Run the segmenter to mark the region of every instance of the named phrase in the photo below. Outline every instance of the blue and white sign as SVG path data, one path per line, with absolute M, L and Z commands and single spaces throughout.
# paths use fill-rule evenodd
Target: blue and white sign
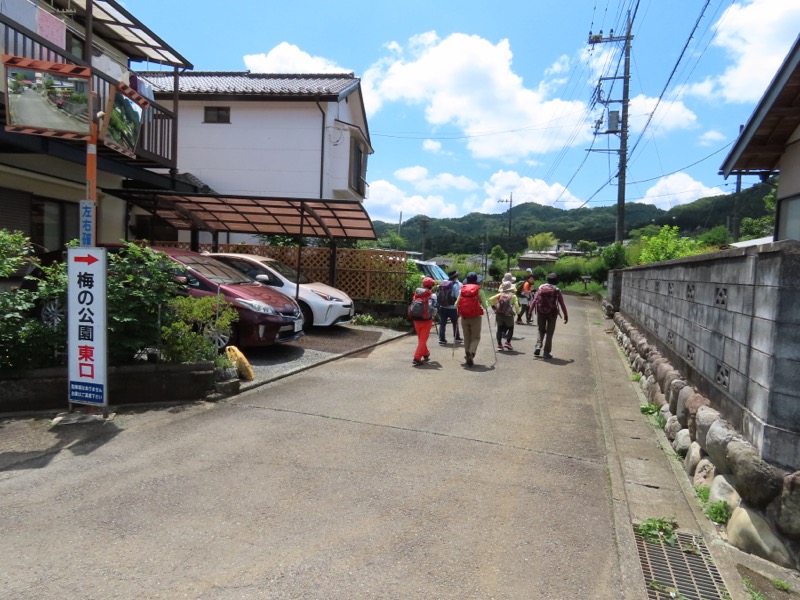
M 95 242 L 94 238 L 95 232 L 96 210 L 96 202 L 87 200 L 81 200 L 79 206 L 79 225 L 80 245 L 86 247 L 93 247 Z
M 67 263 L 68 291 L 67 318 L 68 334 L 68 368 L 69 382 L 68 399 L 70 403 L 108 406 L 107 373 L 106 302 L 106 273 L 107 257 L 105 248 L 68 248 Z

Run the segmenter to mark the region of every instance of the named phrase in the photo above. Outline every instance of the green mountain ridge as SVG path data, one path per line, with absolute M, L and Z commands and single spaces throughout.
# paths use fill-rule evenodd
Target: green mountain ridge
M 511 210 L 511 239 L 508 238 L 509 213 L 492 214 L 472 213 L 456 218 L 434 219 L 419 214 L 400 225 L 400 235 L 408 241 L 410 249 L 421 250 L 423 245 L 423 228 L 427 221 L 427 232 L 424 245 L 426 256 L 480 253 L 481 242 L 487 241 L 486 251 L 496 245 L 516 253 L 527 249 L 527 238 L 538 233 L 552 232 L 560 242 L 594 241 L 604 245 L 614 242 L 617 206 L 571 209 L 561 209 L 530 202 L 514 206 Z M 648 204 L 628 203 L 625 208 L 626 233 L 647 225 L 677 225 L 685 235 L 695 235 L 719 225 L 728 226 L 733 217 L 735 204 L 738 194 L 740 218 L 757 218 L 766 214 L 763 199 L 772 189 L 771 184 L 761 183 L 738 193 L 702 198 L 694 202 L 664 210 Z M 377 237 L 384 238 L 392 231 L 397 232 L 399 225 L 375 220 L 373 224 Z

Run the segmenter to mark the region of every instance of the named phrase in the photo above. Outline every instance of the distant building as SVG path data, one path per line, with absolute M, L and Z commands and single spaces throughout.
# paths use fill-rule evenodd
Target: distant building
M 520 269 L 525 269 L 529 268 L 533 269 L 537 267 L 542 267 L 546 269 L 558 260 L 558 256 L 554 253 L 548 252 L 535 252 L 527 251 L 519 256 L 518 263 Z

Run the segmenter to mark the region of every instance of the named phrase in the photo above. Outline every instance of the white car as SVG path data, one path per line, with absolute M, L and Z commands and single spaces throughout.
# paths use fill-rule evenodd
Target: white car
M 272 258 L 250 254 L 222 253 L 204 253 L 234 268 L 251 278 L 259 281 L 297 300 L 302 311 L 306 329 L 315 326 L 329 326 L 351 322 L 354 315 L 354 304 L 351 298 L 342 291 L 320 282 L 311 282 L 303 276 L 299 275 L 299 297 L 296 293 L 298 277 L 296 270 Z

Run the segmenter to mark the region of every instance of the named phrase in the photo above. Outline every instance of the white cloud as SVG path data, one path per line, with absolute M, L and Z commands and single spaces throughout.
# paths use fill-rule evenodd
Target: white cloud
M 429 192 L 435 190 L 444 190 L 453 189 L 461 191 L 468 191 L 479 187 L 474 181 L 464 176 L 459 176 L 448 173 L 441 173 L 434 176 L 430 176 L 426 168 L 419 166 L 401 168 L 394 172 L 394 176 L 398 179 L 412 184 L 416 190 L 423 192 Z
M 487 196 L 482 203 L 475 207 L 481 213 L 500 213 L 508 210 L 508 203 L 502 203 L 498 200 L 512 200 L 514 206 L 531 202 L 566 209 L 575 208 L 581 205 L 582 201 L 567 191 L 563 185 L 558 183 L 548 184 L 543 180 L 524 177 L 513 171 L 500 170 L 492 175 L 489 181 L 484 184 L 484 190 Z
M 370 184 L 369 198 L 364 201 L 364 205 L 371 219 L 392 222 L 398 221 L 402 212 L 402 219 L 406 220 L 416 215 L 421 214 L 436 218 L 453 218 L 459 215 L 458 207 L 454 204 L 447 203 L 442 196 L 434 195 L 410 195 L 393 184 L 385 180 L 378 180 Z
M 299 47 L 285 42 L 281 42 L 266 54 L 262 53 L 258 54 L 246 55 L 243 58 L 245 65 L 251 72 L 260 73 L 334 73 L 349 72 L 349 70 L 338 66 L 335 62 L 323 57 L 313 56 L 303 51 Z
M 637 202 L 645 204 L 651 204 L 666 210 L 672 207 L 692 202 L 700 198 L 721 195 L 726 193 L 718 187 L 708 188 L 685 173 L 678 173 L 661 178 L 654 186 L 647 190 L 645 197 Z
M 712 146 L 719 142 L 724 141 L 727 137 L 722 133 L 715 130 L 710 130 L 703 133 L 699 138 L 698 142 L 700 146 Z
M 760 99 L 777 70 L 785 58 L 800 29 L 800 3 L 786 0 L 753 0 L 731 4 L 716 24 L 717 33 L 714 44 L 723 48 L 734 63 L 716 80 L 723 98 L 730 102 L 754 102 Z
M 693 128 L 697 121 L 697 115 L 686 107 L 682 101 L 672 101 L 662 100 L 659 104 L 657 98 L 640 95 L 630 99 L 629 110 L 629 128 L 631 132 L 638 133 L 642 131 L 651 112 L 656 111 L 648 130 L 653 135 L 663 134 L 669 131 Z
M 455 33 L 442 40 L 432 31 L 411 38 L 404 49 L 392 43 L 393 54 L 375 63 L 365 72 L 362 83 L 368 114 L 374 114 L 385 102 L 404 102 L 422 106 L 427 122 L 435 127 L 456 126 L 468 136 L 466 144 L 473 157 L 480 160 L 493 159 L 513 162 L 531 155 L 558 150 L 564 146 L 580 146 L 591 139 L 591 128 L 586 115 L 586 104 L 582 101 L 566 101 L 550 97 L 548 81 L 543 82 L 535 89 L 525 88 L 521 78 L 512 71 L 512 53 L 507 39 L 494 44 L 478 36 Z M 560 60 L 548 72 L 557 73 Z
M 441 142 L 436 141 L 428 139 L 423 141 L 423 150 L 434 153 L 439 153 L 442 148 Z

